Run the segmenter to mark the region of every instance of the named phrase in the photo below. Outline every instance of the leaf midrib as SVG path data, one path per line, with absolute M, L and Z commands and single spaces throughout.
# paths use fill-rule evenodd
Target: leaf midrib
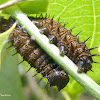
M 94 0 L 92 0 L 93 12 L 94 22 L 93 26 L 94 24 L 93 29 L 93 33 L 90 45 L 90 49 L 93 45 L 94 39 L 96 32 L 96 18 L 95 5 Z

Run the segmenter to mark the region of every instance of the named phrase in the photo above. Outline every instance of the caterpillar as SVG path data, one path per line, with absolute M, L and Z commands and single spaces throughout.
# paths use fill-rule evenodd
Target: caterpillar
M 63 70 L 60 65 L 57 64 L 54 60 L 50 58 L 50 56 L 45 53 L 39 46 L 27 33 L 25 29 L 18 24 L 17 26 L 11 34 L 10 34 L 9 38 L 9 42 L 10 42 L 13 44 L 9 47 L 13 46 L 17 51 L 15 54 L 19 53 L 22 56 L 23 60 L 23 61 L 27 61 L 31 66 L 30 70 L 32 67 L 36 68 L 36 70 L 37 72 L 42 74 L 43 76 L 41 79 L 45 76 L 48 80 L 48 84 L 50 84 L 50 86 L 57 86 L 58 90 L 60 90 L 64 88 L 67 84 L 69 82 L 69 78 L 68 73 Z M 92 56 L 97 56 L 99 55 L 95 54 L 92 55 L 90 51 L 98 47 L 90 48 L 88 50 L 88 48 L 85 43 L 89 38 L 82 42 L 79 41 L 79 37 L 78 39 L 77 36 L 80 32 L 75 36 L 71 34 L 72 29 L 69 30 L 65 29 L 65 24 L 63 25 L 60 24 L 58 18 L 58 22 L 54 21 L 53 19 L 47 18 L 47 13 L 45 17 L 44 18 L 42 14 L 37 18 L 31 17 L 29 17 L 36 26 L 40 29 L 40 33 L 45 35 L 49 38 L 49 42 L 54 44 L 60 49 L 60 53 L 63 57 L 63 55 L 67 55 L 78 67 L 78 72 L 85 72 L 85 73 L 90 70 L 93 71 L 91 70 L 92 66 L 92 63 L 98 63 L 94 61 L 93 62 Z M 11 24 L 8 23 L 12 22 L 10 23 L 14 22 L 11 20 L 7 20 L 9 28 Z M 4 23 L 6 24 L 6 22 L 4 19 Z
M 86 72 L 90 70 L 93 71 L 91 70 L 92 66 L 92 63 L 99 63 L 94 61 L 93 61 L 92 57 L 95 56 L 100 56 L 96 54 L 94 54 L 92 55 L 90 51 L 96 48 L 98 47 L 90 48 L 88 50 L 88 48 L 85 43 L 90 37 L 88 38 L 84 41 L 83 42 L 79 41 L 79 38 L 77 37 L 80 33 L 80 31 L 77 35 L 76 33 L 76 36 L 72 35 L 72 33 L 71 33 L 73 28 L 69 30 L 65 29 L 65 24 L 63 25 L 62 26 L 59 22 L 59 18 L 57 22 L 53 20 L 53 17 L 52 19 L 48 18 L 47 17 L 47 13 L 45 17 L 43 17 L 42 13 L 38 19 L 37 16 L 35 20 L 34 17 L 32 21 L 40 30 L 40 33 L 44 34 L 49 38 L 49 42 L 54 44 L 59 48 L 61 56 L 62 55 L 67 55 L 78 67 L 78 71 L 79 73 L 83 72 L 87 73 Z
M 0 33 L 1 33 L 7 30 L 11 27 L 14 22 L 12 21 L 15 21 L 11 18 L 8 19 L 10 20 L 3 19 L 5 18 L 0 17 Z
M 17 54 L 18 53 L 22 56 L 23 60 L 23 61 L 27 61 L 30 65 L 31 66 L 29 70 L 33 67 L 35 68 L 38 73 L 42 74 L 43 77 L 39 80 L 42 80 L 44 77 L 48 79 L 48 83 L 46 84 L 50 84 L 50 88 L 52 86 L 57 86 L 57 87 L 59 91 L 65 87 L 69 81 L 69 78 L 68 73 L 63 70 L 60 65 L 59 65 L 48 55 L 40 48 L 38 44 L 36 44 L 36 42 L 32 39 L 31 38 L 27 33 L 24 28 L 25 27 L 22 27 L 18 24 L 14 30 L 10 35 L 8 39 L 8 40 L 11 44 L 10 48 L 12 46 L 14 46 L 14 50 L 15 48 L 17 52 L 14 54 L 13 55 Z M 6 19 L 5 21 L 4 19 L 5 24 L 8 25 L 7 24 L 10 25 L 8 23 L 6 24 Z M 10 19 L 9 22 L 10 23 L 12 24 L 12 22 Z M 38 74 L 36 73 L 34 76 L 35 76 Z M 2 31 L 6 31 L 4 30 L 6 29 L 2 30 Z

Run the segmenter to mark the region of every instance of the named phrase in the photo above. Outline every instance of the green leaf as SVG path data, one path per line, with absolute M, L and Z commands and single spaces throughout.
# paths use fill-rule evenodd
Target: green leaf
M 91 37 L 86 43 L 89 48 L 92 47 L 99 47 L 100 45 L 100 14 L 100 2 L 97 0 L 89 0 L 85 1 L 81 0 L 63 0 L 65 1 L 60 0 L 56 1 L 52 0 L 50 1 L 49 10 L 48 12 L 52 15 L 51 16 L 55 15 L 54 21 L 55 20 L 57 20 L 60 16 L 60 22 L 64 22 L 69 23 L 66 26 L 67 29 L 70 29 L 74 27 L 75 25 L 75 29 L 73 29 L 72 34 L 75 35 L 79 32 L 82 31 L 79 36 L 80 41 L 84 41 L 86 39 L 91 36 Z M 85 91 L 76 81 L 71 78 L 71 79 L 67 86 L 63 90 L 68 92 L 70 95 L 74 95 L 82 93 L 84 91 Z M 89 71 L 87 74 L 95 81 L 100 85 L 100 74 L 99 69 L 100 71 L 100 65 L 98 64 L 93 64 L 93 68 L 92 69 L 94 72 Z M 99 61 L 100 63 L 100 57 L 93 57 L 94 61 Z M 96 49 L 92 51 L 92 54 L 98 54 L 98 49 Z
M 5 58 L 1 58 L 1 51 L 8 38 L 8 37 L 13 30 L 16 26 L 16 23 L 14 24 L 13 25 L 10 29 L 5 32 L 0 34 L 0 67 L 2 62 Z
M 48 0 L 22 0 L 21 2 L 17 4 L 20 10 L 25 13 L 28 14 L 34 14 L 44 12 L 48 11 L 47 10 L 48 4 Z M 7 1 L 11 2 L 9 1 L 14 1 L 12 0 L 0 0 L 0 4 L 5 4 L 9 2 Z M 5 9 L 3 12 L 8 14 Z
M 31 0 L 23 2 L 22 2 L 18 4 L 18 5 L 21 10 L 22 11 L 27 14 L 35 14 L 47 11 L 48 4 L 48 0 L 37 0 L 29 1 Z
M 17 60 L 17 56 L 11 56 L 15 51 L 9 49 L 5 49 L 10 45 L 5 45 L 5 41 L 6 41 L 9 35 L 15 27 L 16 26 L 16 22 L 10 29 L 5 32 L 1 34 L 0 35 L 0 64 L 1 68 L 0 73 L 0 100 L 18 100 L 18 99 L 20 100 L 24 100 L 24 96 L 23 96 L 21 83 L 17 64 L 18 63 Z
M 10 49 L 5 49 L 9 46 L 7 44 L 2 50 L 1 56 L 3 57 L 6 56 L 4 62 L 3 60 L 1 67 L 2 65 L 0 72 L 0 100 L 25 100 L 22 92 L 22 87 L 20 78 L 17 64 L 18 63 L 17 59 L 17 55 L 13 56 L 10 56 L 15 53 L 15 51 Z

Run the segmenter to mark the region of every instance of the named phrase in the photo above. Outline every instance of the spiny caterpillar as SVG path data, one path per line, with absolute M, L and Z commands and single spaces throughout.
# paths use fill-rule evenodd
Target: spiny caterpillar
M 14 30 L 10 35 L 8 40 L 13 44 L 9 47 L 13 46 L 17 51 L 15 54 L 19 53 L 22 56 L 23 60 L 23 61 L 27 61 L 31 66 L 29 70 L 33 67 L 37 69 L 36 70 L 37 72 L 42 74 L 44 76 L 40 79 L 41 81 L 43 77 L 46 77 L 48 79 L 48 83 L 46 83 L 51 85 L 49 86 L 57 86 L 59 91 L 60 90 L 63 89 L 67 84 L 69 82 L 69 78 L 67 72 L 66 72 L 62 69 L 60 65 L 57 64 L 54 60 L 50 58 L 50 56 L 45 53 L 39 46 L 27 33 L 25 29 L 18 24 L 16 28 Z M 77 36 L 79 33 L 75 36 L 71 34 L 72 29 L 70 30 L 65 29 L 65 23 L 64 26 L 59 23 L 59 19 L 56 23 L 53 19 L 47 18 L 47 14 L 44 18 L 41 14 L 39 18 L 30 18 L 35 25 L 39 28 L 41 33 L 46 35 L 49 39 L 50 43 L 52 43 L 56 45 L 60 50 L 60 54 L 63 55 L 67 55 L 78 67 L 78 72 L 85 72 L 85 73 L 90 70 L 91 70 L 92 66 L 92 62 L 97 63 L 92 60 L 92 56 L 97 56 L 96 54 L 92 55 L 90 52 L 90 50 L 92 50 L 98 47 L 90 48 L 88 50 L 88 48 L 85 43 L 89 38 L 83 42 L 80 42 Z M 11 26 L 13 21 L 11 17 L 8 21 L 3 19 L 3 20 L 0 21 L 5 24 L 7 26 L 6 28 L 2 27 L 1 28 L 1 32 L 4 31 Z M 4 24 L 0 25 L 1 26 L 3 25 Z M 35 75 L 37 75 L 36 73 Z
M 17 52 L 14 54 L 13 55 L 17 54 L 18 53 L 22 56 L 23 60 L 22 62 L 25 61 L 27 61 L 30 65 L 31 66 L 29 70 L 33 67 L 35 68 L 38 73 L 42 74 L 43 77 L 39 80 L 41 81 L 43 78 L 47 78 L 48 79 L 48 83 L 46 84 L 50 84 L 50 88 L 52 86 L 57 86 L 57 87 L 59 91 L 65 87 L 69 81 L 69 77 L 67 73 L 68 72 L 66 72 L 48 55 L 40 48 L 38 44 L 36 44 L 36 42 L 32 39 L 31 38 L 27 33 L 23 27 L 22 27 L 18 24 L 16 28 L 14 30 L 10 35 L 8 41 L 11 42 L 12 45 L 10 47 L 14 46 L 14 50 L 15 48 Z M 13 20 L 11 19 L 9 19 L 9 24 L 7 23 L 8 25 L 13 23 Z M 6 23 L 6 20 L 1 20 L 5 23 Z M 1 31 L 3 31 L 7 30 L 4 28 L 5 29 Z M 36 73 L 34 76 L 35 76 L 38 74 Z
M 59 19 L 58 18 L 58 22 L 55 22 L 53 19 L 47 18 L 47 14 L 44 18 L 42 14 L 41 14 L 39 18 L 33 19 L 33 23 L 39 28 L 41 33 L 46 35 L 49 39 L 49 42 L 54 44 L 59 48 L 61 56 L 62 55 L 67 55 L 78 67 L 78 72 L 85 72 L 85 73 L 90 70 L 93 71 L 91 70 L 92 66 L 92 63 L 99 63 L 94 61 L 93 61 L 92 57 L 95 56 L 100 56 L 96 54 L 94 54 L 92 55 L 90 51 L 98 47 L 90 48 L 88 50 L 88 48 L 85 43 L 90 37 L 85 40 L 86 41 L 81 42 L 78 40 L 80 39 L 76 37 L 78 36 L 80 32 L 77 34 L 75 35 L 77 36 L 72 35 L 71 32 L 73 28 L 69 30 L 65 29 L 65 25 L 66 24 L 62 25 L 59 23 Z

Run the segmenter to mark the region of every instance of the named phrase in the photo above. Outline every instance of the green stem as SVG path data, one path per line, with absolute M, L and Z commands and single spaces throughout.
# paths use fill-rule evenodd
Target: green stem
M 81 85 L 93 96 L 97 99 L 100 100 L 100 86 L 96 83 L 89 77 L 84 73 L 79 74 L 77 71 L 78 67 L 66 56 L 63 57 L 59 55 L 59 51 L 57 47 L 52 44 L 50 44 L 48 38 L 44 35 L 40 34 L 39 29 L 28 19 L 26 15 L 21 12 L 17 7 L 17 6 L 14 8 L 14 7 L 8 9 L 8 10 L 10 13 L 11 14 L 24 26 L 25 26 L 27 31 L 28 31 L 30 36 L 35 38 L 35 40 L 40 46 L 40 47 L 44 49 L 46 53 L 52 57 L 58 64 L 62 66 L 64 70 L 70 74 L 77 82 Z M 16 8 L 17 8 L 16 10 L 14 9 Z

